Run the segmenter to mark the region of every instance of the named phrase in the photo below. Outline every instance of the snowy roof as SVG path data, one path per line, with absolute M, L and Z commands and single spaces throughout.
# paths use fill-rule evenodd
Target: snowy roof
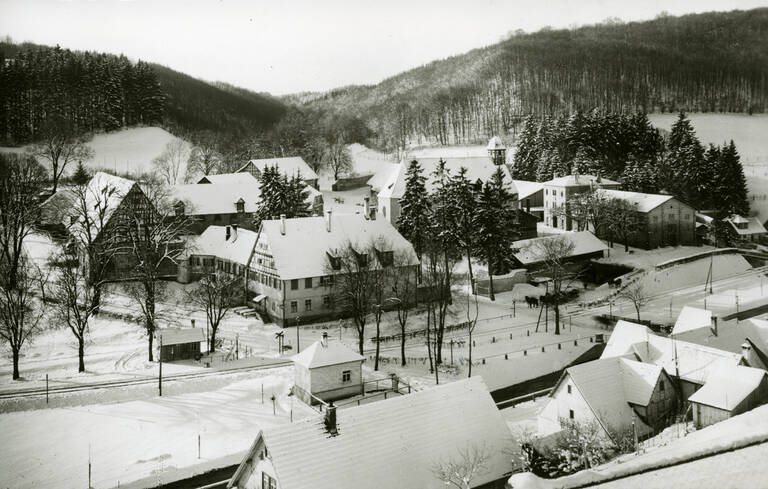
M 678 316 L 672 332 L 673 336 L 681 334 L 685 332 L 702 328 L 710 328 L 712 325 L 712 311 L 697 308 L 689 306 L 684 306 L 682 310 Z
M 541 252 L 538 244 L 548 240 L 566 238 L 574 244 L 573 252 L 568 256 L 574 257 L 603 251 L 609 248 L 589 231 L 580 231 L 582 232 L 564 233 L 552 236 L 541 237 L 515 241 L 512 244 L 513 254 L 518 261 L 525 265 L 535 263 L 542 261 Z
M 664 368 L 668 375 L 699 384 L 704 384 L 709 376 L 720 368 L 739 364 L 741 360 L 741 354 L 729 352 L 711 347 L 656 335 L 647 327 L 626 321 L 620 320 L 616 325 L 601 356 L 603 358 L 623 356 L 629 353 L 634 354 L 640 361 L 660 366 Z
M 156 333 L 156 338 L 162 342 L 163 346 L 168 346 L 172 345 L 207 341 L 206 340 L 203 328 L 192 328 L 170 329 L 159 329 Z
M 422 174 L 426 179 L 426 190 L 431 193 L 434 189 L 436 179 L 433 173 L 437 168 L 440 160 L 446 161 L 445 168 L 452 174 L 456 174 L 462 166 L 467 169 L 466 177 L 473 182 L 479 180 L 486 182 L 500 167 L 504 173 L 504 179 L 511 193 L 518 193 L 512 180 L 511 175 L 506 165 L 495 165 L 489 156 L 485 156 L 446 158 L 431 157 L 427 158 L 411 158 L 401 161 L 398 169 L 390 178 L 379 193 L 379 198 L 391 198 L 400 199 L 404 195 L 406 184 L 406 173 L 411 161 L 417 160 L 421 166 Z
M 613 186 L 618 186 L 620 183 L 606 178 L 592 175 L 585 174 L 583 175 L 567 175 L 562 177 L 554 178 L 542 184 L 544 185 L 564 187 L 577 186 L 588 186 L 593 183 L 597 186 L 604 186 L 608 185 Z
M 765 370 L 737 365 L 733 365 L 715 372 L 710 376 L 705 384 L 688 399 L 691 402 L 702 404 L 729 411 L 737 407 L 743 400 L 757 389 L 768 374 Z
M 609 198 L 614 198 L 626 201 L 632 205 L 636 205 L 639 212 L 649 212 L 668 201 L 674 198 L 672 195 L 653 194 L 606 189 L 600 189 L 601 194 Z
M 233 173 L 215 174 L 204 176 L 196 183 L 200 184 L 249 184 L 258 187 L 260 182 L 248 172 L 242 172 L 240 173 Z
M 101 172 L 96 172 L 85 187 L 85 206 L 88 212 L 88 218 L 95 226 L 99 234 L 103 228 L 100 224 L 103 218 L 104 225 L 109 222 L 111 216 L 119 206 L 123 199 L 137 183 L 131 180 Z M 81 230 L 83 216 L 78 212 L 78 220 L 73 226 L 70 232 L 77 233 Z M 78 200 L 76 196 L 74 200 Z
M 77 211 L 75 207 L 77 198 L 74 191 L 69 188 L 59 188 L 56 192 L 40 204 L 40 223 L 44 225 L 54 225 L 63 224 L 65 227 L 70 225 L 70 218 L 77 215 Z
M 760 361 L 751 366 L 768 366 L 768 322 L 753 318 L 748 321 L 719 321 L 717 327 L 717 334 L 715 334 L 714 329 L 706 328 L 686 331 L 675 336 L 678 339 L 723 350 L 734 353 L 742 354 L 742 345 L 748 341 L 757 355 Z
M 497 136 L 493 136 L 489 141 L 487 148 L 488 150 L 499 149 L 505 149 L 505 147 L 503 143 L 499 137 Z
M 227 260 L 244 266 L 248 265 L 256 242 L 259 234 L 239 227 L 236 231 L 229 226 L 218 226 L 210 225 L 203 233 L 198 236 L 191 238 L 187 253 L 190 255 L 208 255 Z M 230 240 L 226 239 L 226 227 L 230 227 Z
M 513 471 L 512 453 L 515 443 L 502 417 L 481 378 L 477 376 L 444 384 L 410 394 L 336 411 L 338 434 L 330 437 L 325 428 L 322 414 L 289 424 L 285 424 L 262 431 L 230 483 L 243 487 L 238 479 L 249 458 L 255 458 L 254 451 L 261 437 L 266 445 L 281 489 L 385 489 L 398 488 L 441 489 L 447 486 L 432 473 L 436 463 L 460 462 L 462 451 L 478 447 L 489 454 L 486 467 L 475 476 L 472 486 L 480 486 L 504 477 Z
M 371 178 L 366 181 L 367 185 L 369 185 L 373 191 L 377 192 L 381 191 L 384 186 L 395 179 L 400 168 L 398 164 L 387 162 L 382 162 L 381 166 Z
M 325 345 L 322 341 L 317 341 L 290 359 L 295 363 L 309 369 L 358 361 L 363 361 L 365 358 L 341 343 L 333 341 L 326 341 Z
M 764 234 L 768 232 L 756 217 L 745 218 L 739 215 L 735 215 L 724 220 L 730 224 L 733 231 L 740 235 L 745 235 Z M 740 228 L 734 225 L 739 223 L 747 223 L 747 228 Z
M 647 407 L 662 370 L 660 367 L 624 358 L 616 357 L 596 360 L 568 368 L 566 372 L 601 424 L 607 430 L 617 430 L 629 424 L 632 419 L 632 409 L 629 403 Z
M 359 214 L 331 215 L 331 232 L 326 229 L 326 216 L 285 219 L 285 235 L 280 232 L 281 220 L 265 220 L 262 224 L 262 231 L 270 248 L 278 274 L 282 280 L 287 280 L 328 275 L 327 264 L 327 252 L 344 247 L 347 243 L 351 243 L 358 250 L 367 247 L 375 241 L 383 240 L 390 249 L 381 251 L 399 251 L 408 255 L 410 264 L 414 265 L 418 263 L 415 253 L 411 244 L 385 219 L 370 220 Z
M 236 171 L 241 172 L 248 171 L 248 167 L 254 167 L 262 172 L 266 167 L 271 167 L 276 166 L 282 174 L 290 178 L 299 175 L 305 180 L 317 180 L 318 176 L 301 157 L 294 157 L 271 158 L 261 159 L 252 159 Z
M 543 184 L 539 182 L 534 182 L 522 180 L 513 180 L 513 182 L 518 191 L 518 198 L 521 200 L 543 190 Z
M 258 186 L 245 183 L 215 184 L 200 184 L 178 185 L 172 188 L 175 200 L 183 202 L 185 206 L 185 214 L 190 215 L 226 214 L 237 212 L 237 203 L 240 198 L 244 200 L 244 212 L 249 213 L 256 212 L 258 203 L 260 199 L 260 191 Z

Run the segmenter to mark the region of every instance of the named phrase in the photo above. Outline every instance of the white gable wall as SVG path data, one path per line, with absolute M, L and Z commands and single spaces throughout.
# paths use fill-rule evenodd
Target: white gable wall
M 310 370 L 310 379 L 311 388 L 310 392 L 315 395 L 326 401 L 338 398 L 343 398 L 360 394 L 362 382 L 362 361 L 355 361 L 344 363 L 314 368 Z M 346 382 L 342 382 L 342 373 L 347 370 L 350 370 L 350 381 Z
M 566 420 L 570 418 L 570 411 L 572 410 L 574 414 L 574 421 L 581 423 L 599 422 L 591 408 L 572 381 L 570 375 L 566 373 L 564 378 L 552 395 L 552 398 L 540 415 L 538 421 L 541 434 L 549 434 L 559 430 L 561 427 L 560 422 L 561 418 Z M 571 386 L 571 393 L 568 393 L 568 386 Z

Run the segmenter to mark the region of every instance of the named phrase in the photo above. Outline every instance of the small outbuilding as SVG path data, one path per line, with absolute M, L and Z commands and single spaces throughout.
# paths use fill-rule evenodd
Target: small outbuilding
M 205 334 L 202 328 L 187 328 L 183 329 L 166 329 L 158 330 L 156 334 L 157 346 L 161 354 L 160 359 L 164 362 L 169 362 L 181 360 L 199 359 L 201 355 L 201 343 L 206 342 Z
M 768 403 L 768 372 L 760 369 L 738 365 L 729 368 L 720 370 L 711 375 L 705 384 L 688 399 L 691 404 L 693 413 L 693 420 L 697 428 L 701 428 L 751 410 L 756 407 Z
M 295 367 L 295 379 L 294 392 L 298 398 L 310 405 L 316 403 L 316 398 L 326 402 L 353 396 L 363 393 L 362 364 L 365 358 L 341 343 L 329 342 L 327 333 L 323 333 L 323 339 L 314 343 L 298 354 L 292 357 Z

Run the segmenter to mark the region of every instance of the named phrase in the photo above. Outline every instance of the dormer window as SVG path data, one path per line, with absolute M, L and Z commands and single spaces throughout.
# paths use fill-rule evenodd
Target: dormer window
M 243 213 L 244 211 L 245 202 L 241 197 L 236 203 L 236 209 L 238 213 Z
M 368 262 L 369 258 L 367 253 L 360 253 L 354 252 L 356 257 L 356 259 L 358 266 L 363 267 L 364 267 L 368 266 Z
M 332 269 L 335 270 L 340 270 L 341 268 L 341 261 L 340 257 L 332 255 L 329 253 L 327 253 L 328 259 Z
M 380 264 L 384 267 L 388 267 L 393 265 L 394 255 L 393 251 L 382 251 L 376 250 L 377 257 Z
M 185 207 L 183 202 L 180 201 L 174 204 L 174 211 L 176 216 L 183 216 L 185 212 Z

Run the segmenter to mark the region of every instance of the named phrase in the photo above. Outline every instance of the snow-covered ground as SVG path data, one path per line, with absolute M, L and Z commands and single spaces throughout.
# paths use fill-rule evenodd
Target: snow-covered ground
M 605 263 L 621 264 L 644 269 L 649 269 L 659 264 L 669 260 L 690 256 L 716 249 L 711 246 L 685 246 L 665 247 L 649 250 L 631 247 L 629 252 L 625 251 L 624 245 L 616 243 L 613 248 L 609 248 L 608 256 L 597 260 L 598 262 Z
M 109 403 L 108 393 L 102 405 L 0 414 L 0 431 L 5 449 L 0 460 L 0 486 L 18 489 L 29 488 L 80 489 L 87 486 L 89 455 L 92 469 L 92 487 L 96 489 L 124 486 L 130 481 L 149 480 L 152 484 L 167 482 L 173 478 L 202 472 L 194 466 L 203 463 L 207 469 L 239 462 L 239 454 L 248 448 L 260 429 L 289 422 L 292 408 L 294 420 L 313 413 L 312 409 L 286 396 L 293 379 L 293 368 L 289 368 L 240 375 L 238 380 L 207 392 L 183 393 L 187 389 L 194 389 L 194 382 L 171 386 L 170 395 L 132 402 Z M 270 398 L 273 393 L 278 397 L 274 414 Z M 200 439 L 201 453 L 198 459 L 198 435 Z M 262 386 L 264 390 L 264 403 L 260 402 Z

